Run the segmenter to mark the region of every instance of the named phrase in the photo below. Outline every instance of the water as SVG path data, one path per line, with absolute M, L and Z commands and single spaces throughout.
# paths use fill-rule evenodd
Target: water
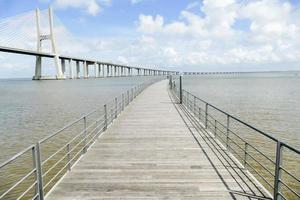
M 0 80 L 0 163 L 20 151 L 44 137 L 58 130 L 69 122 L 74 120 L 94 109 L 100 107 L 105 103 L 129 88 L 150 78 L 148 77 L 141 77 L 127 78 L 122 78 L 93 79 L 81 80 L 53 81 L 32 81 L 28 79 Z M 300 102 L 300 72 L 286 72 L 284 73 L 265 73 L 241 74 L 237 75 L 189 76 L 184 77 L 183 82 L 183 88 L 212 104 L 275 137 L 299 149 L 300 147 L 300 128 L 299 124 L 300 114 L 299 102 Z M 299 159 L 295 159 L 291 156 L 287 161 L 288 165 L 287 168 L 292 170 L 294 174 L 299 174 Z M 255 135 L 250 135 L 250 139 L 257 142 L 258 146 L 262 148 L 269 148 L 264 141 Z M 3 171 L 3 177 L 7 177 L 12 183 L 15 179 L 15 171 Z M 20 174 L 24 174 L 24 170 L 18 164 L 13 170 L 18 169 Z M 298 192 L 299 187 L 298 183 L 290 182 Z M 3 182 L 3 189 L 7 180 Z
M 190 77 L 186 76 L 183 80 L 183 88 L 215 106 L 231 114 L 265 132 L 299 149 L 300 147 L 300 128 L 299 124 L 300 114 L 300 72 L 278 72 L 276 73 L 254 73 L 231 75 L 192 76 Z
M 80 117 L 84 114 L 99 107 L 124 91 L 148 79 L 147 77 L 127 77 L 122 78 L 90 79 L 69 80 L 65 81 L 34 81 L 27 79 L 16 79 L 0 80 L 0 163 L 44 137 L 58 130 L 68 123 Z
M 251 73 L 231 75 L 219 75 L 185 76 L 183 79 L 183 89 L 188 91 L 222 110 L 255 127 L 297 149 L 300 149 L 300 128 L 299 124 L 300 114 L 300 72 L 278 72 L 276 73 Z M 265 154 L 267 158 L 263 156 L 251 147 L 248 152 L 253 158 L 248 157 L 246 168 L 273 194 L 272 188 L 267 184 L 273 185 L 275 177 L 268 172 L 275 173 L 275 165 L 266 158 L 275 161 L 276 143 L 264 136 L 234 120 L 230 120 L 230 129 L 236 133 L 249 143 Z M 282 156 L 282 166 L 290 172 L 296 177 L 300 177 L 299 165 L 300 163 L 300 155 L 283 147 Z M 240 140 L 236 135 L 230 133 L 230 150 L 241 163 L 245 161 L 244 157 L 245 153 L 243 150 L 246 142 Z M 282 172 L 281 180 L 295 191 L 300 192 L 300 185 L 296 180 L 286 173 Z M 226 116 L 209 107 L 209 114 L 226 125 Z M 286 187 L 282 186 L 282 192 L 289 199 L 298 199 L 290 190 L 289 192 Z M 226 128 L 218 126 L 224 133 L 218 132 L 219 138 L 226 142 Z M 208 123 L 209 130 L 215 131 L 213 124 Z M 252 168 L 253 166 L 265 179 L 264 181 Z M 201 108 L 204 109 L 204 104 Z M 266 184 L 265 180 L 269 181 Z M 269 172 L 264 169 L 267 168 Z M 222 143 L 226 146 L 225 142 Z

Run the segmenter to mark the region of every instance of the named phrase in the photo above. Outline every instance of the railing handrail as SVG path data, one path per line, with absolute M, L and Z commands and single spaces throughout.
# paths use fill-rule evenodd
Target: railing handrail
M 34 198 L 38 197 L 39 200 L 44 200 L 44 189 L 48 188 L 51 183 L 58 177 L 61 172 L 66 169 L 70 170 L 72 165 L 76 159 L 80 159 L 77 157 L 81 152 L 85 153 L 87 150 L 100 134 L 106 130 L 108 125 L 110 125 L 130 102 L 147 87 L 153 83 L 164 78 L 163 76 L 152 79 L 146 81 L 130 88 L 126 90 L 112 99 L 104 103 L 102 107 L 95 109 L 70 123 L 52 134 L 38 141 L 35 145 L 31 145 L 13 156 L 9 159 L 0 164 L 0 170 L 11 163 L 27 153 L 31 150 L 32 152 L 32 157 L 33 165 L 30 169 L 30 173 L 22 172 L 22 177 L 12 183 L 13 185 L 4 190 L 0 195 L 0 199 L 4 198 L 14 190 L 24 181 L 28 179 L 30 175 L 35 175 L 34 183 L 22 190 L 17 198 L 23 198 L 35 186 Z M 50 153 L 43 161 L 41 158 L 41 151 L 40 149 L 45 142 L 71 127 L 82 120 L 84 129 L 70 138 L 67 139 L 61 146 L 54 149 L 54 153 Z M 48 175 L 53 170 L 68 157 L 68 162 L 63 167 L 56 171 L 53 177 L 45 183 L 43 183 L 43 177 Z M 50 164 L 45 172 L 42 172 L 44 165 L 50 160 L 54 159 L 59 153 L 63 153 L 63 157 L 57 158 L 56 162 Z M 86 118 L 103 109 L 103 113 L 97 114 L 88 126 Z M 76 150 L 75 155 L 70 156 L 74 150 Z M 63 151 L 67 147 L 67 154 Z M 77 140 L 78 139 L 80 140 L 74 143 L 73 142 Z M 108 105 L 110 109 L 106 109 Z M 78 152 L 75 148 L 79 148 Z M 69 148 L 72 144 L 72 149 Z M 54 186 L 52 185 L 50 189 Z
M 224 111 L 221 109 L 215 106 L 200 98 L 196 96 L 190 92 L 187 91 L 183 89 L 183 91 L 184 91 L 191 95 L 197 99 L 201 101 L 211 107 L 217 110 L 233 119 L 250 128 L 263 135 L 267 137 L 275 142 L 281 142 L 281 144 L 293 151 L 294 151 L 299 154 L 300 154 L 300 150 L 299 150 L 284 142 L 259 129 L 239 119 L 231 114 L 227 113 L 229 112 Z
M 9 159 L 5 161 L 1 164 L 0 163 L 0 168 L 4 167 L 5 166 L 16 159 L 17 158 L 19 157 L 34 147 L 34 145 L 30 145 L 30 146 L 19 152 L 13 156 Z
M 289 171 L 283 167 L 283 146 L 291 151 L 288 153 L 296 153 L 299 157 L 300 153 L 299 150 L 264 132 L 260 130 L 232 115 L 224 111 L 202 99 L 191 93 L 183 89 L 182 88 L 182 76 L 179 77 L 179 87 L 180 88 L 176 87 L 175 81 L 172 81 L 172 75 L 169 82 L 171 91 L 173 91 L 174 96 L 178 99 L 180 104 L 182 104 L 195 116 L 197 116 L 197 120 L 202 120 L 204 128 L 210 132 L 214 134 L 215 138 L 218 134 L 217 133 L 217 121 L 226 131 L 219 131 L 219 133 L 222 133 L 225 139 L 219 136 L 218 137 L 222 142 L 226 144 L 226 149 L 235 153 L 243 162 L 244 167 L 248 166 L 271 188 L 271 192 L 273 189 L 273 195 L 269 194 L 276 200 L 281 196 L 285 199 L 287 199 L 282 191 L 281 186 L 282 184 L 286 189 L 286 190 L 300 198 L 300 195 L 297 190 L 293 189 L 293 187 L 285 182 L 282 178 L 282 172 L 283 172 L 293 179 L 289 179 L 295 181 L 299 184 L 300 180 L 295 174 Z M 275 142 L 276 146 L 275 155 L 275 162 L 271 159 L 262 151 L 258 148 L 251 144 L 235 132 L 231 130 L 230 119 L 232 119 L 241 124 L 253 130 L 258 134 L 264 136 L 271 141 Z M 255 152 L 267 159 L 273 167 L 275 166 L 274 173 L 269 170 L 266 166 L 262 165 L 256 157 L 255 159 L 255 155 L 246 150 L 248 146 L 252 148 Z M 227 122 L 224 124 L 208 113 L 212 109 L 207 109 L 210 107 L 214 109 L 222 114 L 226 117 Z M 267 180 L 266 175 L 262 174 L 257 168 L 256 166 L 251 164 L 252 163 L 246 160 L 248 156 L 254 161 L 258 164 L 265 173 L 267 172 L 274 180 L 273 184 Z M 234 144 L 244 152 L 244 158 L 241 157 L 229 144 Z M 241 144 L 245 145 L 244 149 L 228 135 L 231 133 L 241 141 Z M 205 109 L 200 107 L 199 101 L 204 103 Z M 200 113 L 204 111 L 204 115 Z M 213 120 L 214 124 L 210 121 Z

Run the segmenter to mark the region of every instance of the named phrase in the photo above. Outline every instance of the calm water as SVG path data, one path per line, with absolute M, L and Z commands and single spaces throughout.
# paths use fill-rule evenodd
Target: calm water
M 300 80 L 300 72 L 283 72 L 279 73 L 252 73 L 233 75 L 214 75 L 192 76 L 184 76 L 183 81 L 183 88 L 202 99 L 247 123 L 298 149 L 300 148 Z M 246 168 L 273 194 L 273 190 L 269 185 L 274 185 L 274 176 L 269 173 L 275 174 L 275 165 L 251 147 L 247 149 L 248 156 Z M 275 161 L 276 143 L 266 137 L 259 134 L 255 131 L 233 120 L 230 120 L 230 129 L 250 144 L 261 151 L 270 159 Z M 282 150 L 282 166 L 296 177 L 300 178 L 300 155 L 285 148 Z M 244 151 L 245 143 L 231 133 L 229 142 L 230 150 L 241 163 L 245 163 L 245 153 Z M 298 182 L 286 173 L 282 172 L 281 180 L 295 191 L 300 192 L 300 186 Z M 226 116 L 209 107 L 209 114 L 225 125 L 226 123 Z M 218 126 L 218 137 L 220 141 L 226 141 L 226 127 Z M 289 199 L 298 199 L 295 195 L 285 187 L 283 185 L 281 192 Z M 213 124 L 207 123 L 210 128 L 214 130 L 213 122 L 209 117 Z M 199 104 L 204 111 L 204 104 Z M 263 180 L 257 173 L 264 177 Z M 221 142 L 225 145 L 225 142 Z
M 99 107 L 124 91 L 150 78 L 145 77 L 123 78 L 92 79 L 82 80 L 52 81 L 35 81 L 23 79 L 23 80 L 0 80 L 0 163 L 20 151 L 44 137 L 58 130 L 68 123 L 80 117 L 84 114 Z
M 190 77 L 186 76 L 183 80 L 183 88 L 191 92 L 206 101 L 256 127 L 282 140 L 295 147 L 300 148 L 300 72 L 283 72 L 279 73 L 254 73 L 234 75 L 216 75 L 198 76 Z
M 94 109 L 101 106 L 112 98 L 135 85 L 144 81 L 150 77 L 137 77 L 133 78 L 117 78 L 78 80 L 56 81 L 7 80 L 0 80 L 0 162 L 5 160 L 42 138 L 56 131 L 69 122 L 74 120 Z M 232 75 L 196 76 L 186 76 L 183 80 L 183 88 L 227 112 L 297 148 L 300 148 L 300 106 L 300 72 L 287 72 L 283 73 L 260 73 Z M 287 168 L 298 176 L 300 159 L 296 159 L 288 153 Z M 250 135 L 250 139 L 260 147 L 275 152 L 266 143 L 254 134 L 246 132 L 242 134 Z M 15 180 L 15 171 L 3 171 L 3 176 Z M 299 183 L 286 179 L 289 184 L 297 191 L 300 191 Z M 2 188 L 8 187 L 4 180 Z M 18 164 L 13 170 L 20 168 Z

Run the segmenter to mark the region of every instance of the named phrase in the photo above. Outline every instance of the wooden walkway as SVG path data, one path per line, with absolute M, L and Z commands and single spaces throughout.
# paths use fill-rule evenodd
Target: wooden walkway
M 213 200 L 240 199 L 265 199 L 266 195 L 263 190 L 239 164 L 235 162 L 235 159 L 224 150 L 214 146 L 215 141 L 203 130 L 196 125 L 194 117 L 180 105 L 173 103 L 167 88 L 167 81 L 161 81 L 152 85 L 139 95 L 124 111 L 72 169 L 50 193 L 46 199 L 51 200 L 118 199 L 209 199 Z

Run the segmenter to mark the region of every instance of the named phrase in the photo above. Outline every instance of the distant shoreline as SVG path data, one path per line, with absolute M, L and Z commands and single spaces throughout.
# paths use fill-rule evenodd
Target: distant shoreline
M 197 75 L 219 75 L 215 73 L 224 73 L 224 76 L 227 72 L 230 76 L 230 73 L 250 74 L 259 73 L 300 73 L 300 70 L 287 70 L 285 71 L 244 71 L 246 72 L 240 71 L 211 71 L 203 72 L 205 71 L 193 72 L 183 72 L 186 73 L 204 73 L 202 74 L 194 74 Z M 32 77 L 26 77 L 10 78 L 6 78 L 0 77 L 0 79 L 1 81 L 6 80 L 32 80 Z M 209 73 L 211 74 L 208 74 Z

